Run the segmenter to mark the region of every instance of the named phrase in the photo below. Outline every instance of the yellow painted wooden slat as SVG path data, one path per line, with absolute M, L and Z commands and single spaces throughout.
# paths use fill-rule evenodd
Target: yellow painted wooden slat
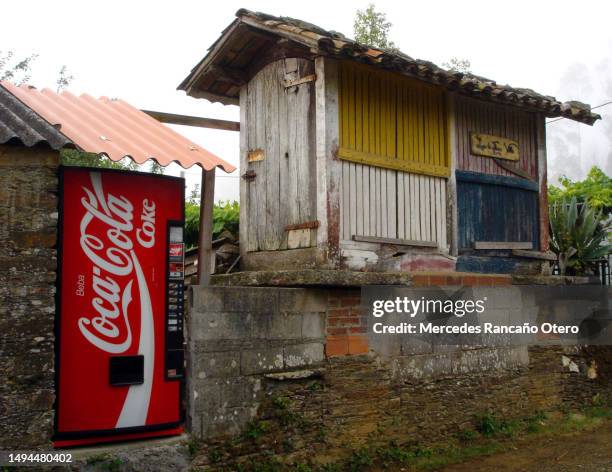
M 397 87 L 396 91 L 397 97 L 397 129 L 396 133 L 397 147 L 397 159 L 404 160 L 404 107 L 405 109 L 404 97 L 405 87 L 401 87 L 401 83 L 397 82 Z
M 387 123 L 388 103 L 388 84 L 384 77 L 381 77 L 380 94 L 380 100 L 381 110 L 380 114 L 381 120 L 381 127 L 380 125 L 381 136 L 380 143 L 381 141 L 380 156 L 387 156 L 387 135 L 388 127 Z
M 342 68 L 341 83 L 342 92 L 341 94 L 342 104 L 341 108 L 342 112 L 342 135 L 341 146 L 350 146 L 349 139 L 349 120 L 348 97 L 348 78 L 349 72 Z
M 431 159 L 431 163 L 435 165 L 440 165 L 439 157 L 438 140 L 439 130 L 437 122 L 437 116 L 438 112 L 434 94 L 428 92 L 429 114 L 430 145 Z
M 357 163 L 388 169 L 400 170 L 419 174 L 448 177 L 450 170 L 446 167 L 438 166 L 410 161 L 403 161 L 386 157 L 361 152 L 341 147 L 338 151 L 338 156 L 342 159 Z
M 363 151 L 362 142 L 363 142 L 362 121 L 363 114 L 361 90 L 362 86 L 362 74 L 354 74 L 355 86 L 355 110 L 354 114 L 355 118 L 355 149 L 359 151 Z
M 341 158 L 378 167 L 400 169 L 430 175 L 447 175 L 449 166 L 444 94 L 439 88 L 391 73 L 372 69 L 360 64 L 341 63 L 339 76 L 340 144 L 342 151 Z M 390 164 L 394 159 L 397 164 Z
M 349 108 L 348 106 L 349 115 L 348 119 L 349 133 L 349 145 L 351 149 L 355 149 L 355 89 L 354 84 L 355 78 L 355 74 L 350 74 L 347 82 L 348 88 L 347 93 L 348 91 Z

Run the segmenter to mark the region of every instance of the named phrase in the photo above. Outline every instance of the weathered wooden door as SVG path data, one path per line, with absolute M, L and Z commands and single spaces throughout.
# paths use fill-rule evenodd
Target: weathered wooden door
M 241 244 L 246 244 L 246 252 L 287 249 L 287 226 L 301 224 L 315 219 L 315 144 L 314 65 L 310 60 L 290 58 L 277 61 L 266 66 L 251 79 L 241 97 L 241 125 L 243 134 L 241 165 L 243 178 L 241 196 L 241 225 L 247 225 L 241 232 Z M 304 241 L 302 247 L 313 245 L 314 241 Z

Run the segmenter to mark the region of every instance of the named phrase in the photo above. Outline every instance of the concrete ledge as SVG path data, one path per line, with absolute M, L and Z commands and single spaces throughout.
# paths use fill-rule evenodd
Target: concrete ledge
M 398 272 L 363 272 L 339 270 L 319 270 L 308 269 L 302 270 L 248 271 L 221 275 L 215 275 L 211 277 L 211 284 L 218 286 L 237 286 L 298 287 L 314 286 L 327 287 L 360 287 L 366 285 L 410 285 L 412 279 L 411 274 Z

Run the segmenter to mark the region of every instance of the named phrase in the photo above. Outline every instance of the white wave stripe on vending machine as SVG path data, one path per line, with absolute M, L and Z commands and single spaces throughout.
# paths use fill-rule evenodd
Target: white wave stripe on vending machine
M 128 312 L 132 299 L 132 289 L 135 275 L 139 292 L 141 318 L 138 354 L 144 357 L 144 380 L 142 384 L 130 386 L 115 428 L 145 426 L 151 395 L 153 379 L 155 345 L 153 313 L 150 295 L 145 276 L 135 251 L 133 241 L 128 234 L 133 231 L 134 205 L 124 196 L 117 197 L 111 194 L 105 196 L 100 173 L 89 172 L 93 190 L 83 187 L 88 197 L 80 199 L 83 206 L 87 211 L 80 222 L 80 242 L 81 248 L 93 265 L 93 290 L 96 296 L 92 298 L 91 305 L 97 316 L 90 317 L 83 316 L 78 321 L 79 330 L 92 345 L 110 354 L 119 354 L 128 350 L 132 343 L 132 334 Z M 149 217 L 142 228 L 137 231 L 136 239 L 142 247 L 149 248 L 153 246 L 155 234 L 154 218 Z M 95 218 L 110 227 L 106 233 L 108 240 L 113 246 L 106 248 L 102 240 L 96 236 L 87 233 L 87 227 Z M 149 215 L 154 214 L 156 203 L 145 200 L 144 209 Z M 130 277 L 122 289 L 115 277 Z M 125 340 L 123 337 L 118 322 L 122 316 L 125 327 Z M 141 238 L 141 230 L 148 238 Z M 117 342 L 107 340 L 116 338 Z

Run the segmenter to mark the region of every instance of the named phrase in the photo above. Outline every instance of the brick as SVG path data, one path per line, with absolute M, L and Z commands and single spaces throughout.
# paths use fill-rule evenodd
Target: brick
M 434 275 L 429 277 L 429 285 L 434 286 L 443 286 L 448 285 L 448 281 L 446 276 L 445 276 Z
M 339 307 L 341 303 L 341 301 L 339 298 L 330 296 L 328 300 L 328 306 L 331 307 Z
M 458 275 L 451 275 L 447 276 L 447 281 L 448 285 L 461 285 L 462 281 L 462 277 Z
M 347 328 L 343 327 L 332 327 L 334 328 L 329 328 L 327 329 L 327 333 L 330 335 L 337 335 L 346 334 L 347 332 Z
M 337 309 L 333 309 L 328 311 L 328 316 L 331 317 L 346 317 L 350 315 L 350 309 L 346 308 L 339 308 Z
M 340 305 L 344 307 L 347 306 L 356 306 L 360 304 L 361 302 L 359 297 L 349 297 L 341 299 Z
M 412 282 L 413 286 L 418 287 L 428 286 L 429 284 L 429 275 L 417 274 L 413 276 Z
M 328 336 L 326 339 L 325 350 L 325 354 L 327 357 L 342 356 L 348 355 L 349 351 L 349 343 L 348 336 Z
M 511 285 L 511 279 L 508 275 L 508 277 L 491 277 L 491 285 L 494 286 L 507 286 Z
M 367 337 L 362 335 L 349 335 L 348 339 L 349 349 L 349 355 L 355 355 L 367 353 L 369 350 Z
M 463 276 L 462 279 L 462 285 L 467 286 L 474 286 L 478 285 L 478 277 L 474 276 Z
M 492 280 L 490 277 L 486 276 L 480 276 L 482 277 L 478 277 L 477 284 L 479 286 L 492 286 Z
M 367 332 L 367 328 L 365 326 L 362 326 L 358 327 L 350 327 L 349 329 L 349 333 L 355 334 L 358 333 L 365 333 Z

